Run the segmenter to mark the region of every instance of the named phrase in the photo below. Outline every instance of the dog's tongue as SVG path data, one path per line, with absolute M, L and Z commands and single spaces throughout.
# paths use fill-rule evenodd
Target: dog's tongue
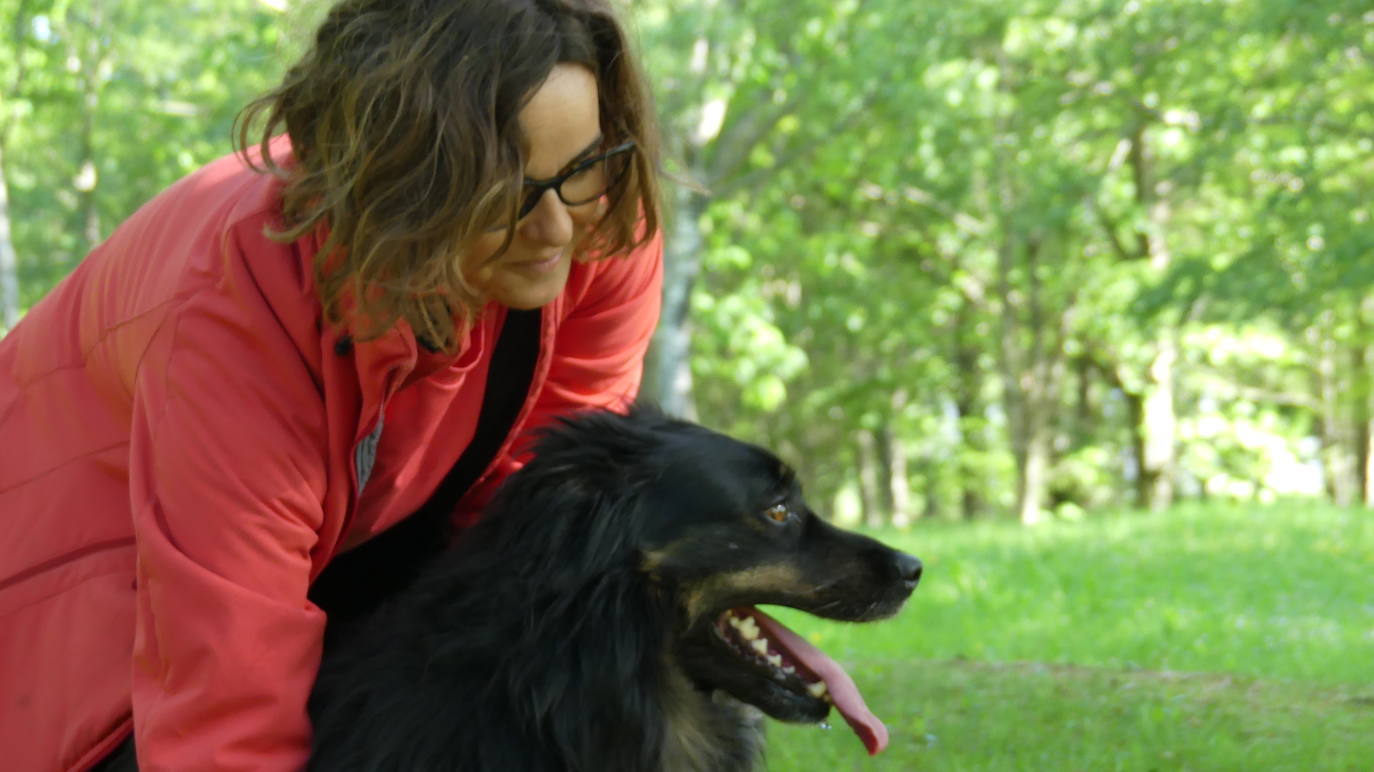
M 864 744 L 870 755 L 875 755 L 884 749 L 888 742 L 888 733 L 884 724 L 867 707 L 854 681 L 842 667 L 823 652 L 774 619 L 756 609 L 750 609 L 770 640 L 785 650 L 789 655 L 823 681 L 836 708 Z

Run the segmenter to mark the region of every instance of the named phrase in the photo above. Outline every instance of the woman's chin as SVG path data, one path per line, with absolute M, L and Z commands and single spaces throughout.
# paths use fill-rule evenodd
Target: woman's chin
M 565 251 L 552 260 L 543 262 L 527 261 L 500 265 L 493 273 L 487 287 L 489 298 L 502 305 L 515 310 L 531 310 L 548 304 L 561 294 L 566 284 L 570 270 L 571 261 Z

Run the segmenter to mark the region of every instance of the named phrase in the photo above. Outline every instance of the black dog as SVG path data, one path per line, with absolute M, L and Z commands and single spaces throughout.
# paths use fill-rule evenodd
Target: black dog
M 311 767 L 320 770 L 748 770 L 762 755 L 761 711 L 783 721 L 818 722 L 835 706 L 874 753 L 886 744 L 886 733 L 841 668 L 791 631 L 751 607 L 758 602 L 785 605 L 833 619 L 869 622 L 898 611 L 919 580 L 921 562 L 869 538 L 835 529 L 810 512 L 791 471 L 766 450 L 640 408 L 628 416 L 588 412 L 546 432 L 536 444 L 533 460 L 505 484 L 480 524 L 470 529 L 386 606 L 330 633 L 309 708 L 316 731 Z

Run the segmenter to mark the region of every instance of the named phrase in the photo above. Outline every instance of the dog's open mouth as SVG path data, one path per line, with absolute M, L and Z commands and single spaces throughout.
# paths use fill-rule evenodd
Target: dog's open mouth
M 839 664 L 799 635 L 768 615 L 752 607 L 728 609 L 717 618 L 714 626 L 717 635 L 746 662 L 766 672 L 770 678 L 783 688 L 821 703 L 823 712 L 833 704 L 873 756 L 887 746 L 888 734 L 884 724 L 870 711 L 852 678 Z

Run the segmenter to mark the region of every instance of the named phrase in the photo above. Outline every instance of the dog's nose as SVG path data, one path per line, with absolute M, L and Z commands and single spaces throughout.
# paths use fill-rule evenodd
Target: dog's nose
M 894 557 L 893 564 L 898 578 L 910 589 L 914 589 L 919 581 L 923 568 L 921 561 L 914 556 L 898 552 Z

